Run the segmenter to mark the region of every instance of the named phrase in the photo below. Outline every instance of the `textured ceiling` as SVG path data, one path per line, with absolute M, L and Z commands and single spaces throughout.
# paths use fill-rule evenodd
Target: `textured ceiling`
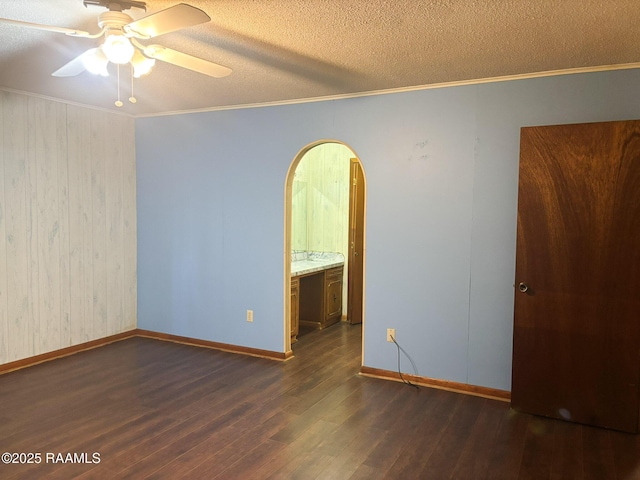
M 0 87 L 138 115 L 295 100 L 558 70 L 636 63 L 640 61 L 640 5 L 637 0 L 186 0 L 209 14 L 213 21 L 157 37 L 153 42 L 233 68 L 231 76 L 215 79 L 158 61 L 153 73 L 134 82 L 136 105 L 127 103 L 131 87 L 128 69 L 122 71 L 121 96 L 126 105 L 119 109 L 113 105 L 117 95 L 115 68 L 109 78 L 97 77 L 86 72 L 76 77 L 56 78 L 51 73 L 87 49 L 97 45 L 97 40 L 69 37 L 62 34 L 0 24 Z M 103 8 L 84 7 L 81 0 L 1 0 L 0 17 L 98 32 L 96 20 Z M 126 11 L 135 19 L 174 5 L 178 1 L 148 0 L 147 13 L 134 9 Z

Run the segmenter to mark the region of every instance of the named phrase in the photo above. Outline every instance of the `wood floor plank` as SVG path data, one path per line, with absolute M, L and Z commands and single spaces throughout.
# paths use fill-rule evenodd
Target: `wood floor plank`
M 397 383 L 390 383 L 386 390 L 395 389 L 396 393 L 382 408 L 376 404 L 370 412 L 375 427 L 384 432 L 379 442 L 366 459 L 364 463 L 390 475 L 389 470 L 393 468 L 398 472 L 412 464 L 411 455 L 416 455 L 426 461 L 425 450 L 429 448 L 425 443 L 434 444 L 434 434 L 446 416 L 440 413 L 453 406 L 446 403 L 449 398 L 448 393 L 439 390 L 423 389 L 418 393 L 413 389 Z M 397 408 L 402 409 L 404 415 L 396 415 Z M 453 405 L 458 397 L 454 397 Z M 397 461 L 402 457 L 401 464 Z
M 580 426 L 513 412 L 502 402 L 421 387 L 419 391 L 402 384 L 358 375 L 360 365 L 361 327 L 342 323 L 303 335 L 294 346 L 294 357 L 287 363 L 145 338 L 133 338 L 0 376 L 0 452 L 5 452 L 100 453 L 100 463 L 49 463 L 25 465 L 0 465 L 1 479 L 207 478 L 278 479 L 405 479 L 409 478 L 506 479 L 640 479 L 640 436 Z
M 497 435 L 495 446 L 491 455 L 491 459 L 486 477 L 487 480 L 505 480 L 518 479 L 525 447 L 525 442 L 530 422 L 534 417 L 512 411 L 509 411 L 503 421 Z
M 553 456 L 554 430 L 558 422 L 547 418 L 539 417 L 533 417 L 529 423 L 529 427 L 527 432 L 521 466 L 518 478 L 521 480 L 536 480 L 549 479 L 551 474 L 551 468 Z
M 220 451 L 226 448 L 229 443 L 247 433 L 244 430 L 234 425 L 230 425 L 220 430 L 218 434 L 209 436 L 205 440 L 179 456 L 173 455 L 171 461 L 144 478 L 158 480 L 168 478 L 193 478 L 191 472 L 197 468 L 205 469 L 217 468 L 216 462 L 210 453 Z
M 351 477 L 380 441 L 384 433 L 376 430 L 358 429 L 352 431 L 339 446 L 339 450 L 336 454 L 332 455 L 330 460 L 317 478 L 320 480 L 332 480 L 338 478 L 347 478 Z
M 473 427 L 470 432 L 461 454 L 451 476 L 452 479 L 467 479 L 471 478 L 480 479 L 487 477 L 491 455 L 496 443 L 496 438 L 501 425 L 505 418 L 509 406 L 491 401 L 486 401 Z
M 283 467 L 265 478 L 271 480 L 303 480 L 314 479 L 321 474 L 330 458 L 310 451 L 305 451 L 295 457 L 290 449 L 289 452 L 289 462 Z
M 197 446 L 225 427 L 233 422 L 237 415 L 242 415 L 250 406 L 243 404 L 231 411 L 226 415 L 209 423 L 204 424 L 200 421 L 193 425 L 196 428 L 188 428 L 183 431 L 184 435 L 178 438 L 173 437 L 174 432 L 168 432 L 171 436 L 162 439 L 162 446 L 140 460 L 129 466 L 119 464 L 125 468 L 114 469 L 118 477 L 123 478 L 141 478 L 155 472 L 172 461 L 172 459 L 180 456 Z
M 424 467 L 441 439 L 461 404 L 468 399 L 460 395 L 449 396 L 438 393 L 433 396 L 438 399 L 430 411 L 429 418 L 419 423 L 411 422 L 416 427 L 410 431 L 402 428 L 389 430 L 388 437 L 392 439 L 403 439 L 396 452 L 389 450 L 395 457 L 382 462 L 379 466 L 385 468 L 387 476 L 391 478 L 420 478 Z M 382 450 L 378 450 L 377 454 L 381 456 L 386 453 Z M 433 472 L 426 475 L 434 477 Z M 404 433 L 399 435 L 400 430 Z
M 582 480 L 584 476 L 583 449 L 583 434 L 581 425 L 576 425 L 565 422 L 557 422 L 555 426 L 555 436 L 553 444 L 552 460 L 550 476 L 551 480 L 563 480 L 567 478 L 571 478 L 577 480 Z
M 232 465 L 218 473 L 215 477 L 207 477 L 214 479 L 243 479 L 250 478 L 254 472 L 259 471 L 261 466 L 267 463 L 270 458 L 286 448 L 286 446 L 278 442 L 267 439 L 246 450 L 246 454 Z
M 422 478 L 430 476 L 449 479 L 458 463 L 466 442 L 460 440 L 466 438 L 469 432 L 471 432 L 485 404 L 488 400 L 478 397 L 460 395 L 459 405 L 452 414 L 430 456 L 422 469 Z
M 375 467 L 365 464 L 361 464 L 358 468 L 349 478 L 349 480 L 381 480 L 387 478 L 383 472 Z
M 605 478 L 615 480 L 619 478 L 616 472 L 612 447 L 609 431 L 599 428 L 582 426 L 584 475 L 584 480 L 595 480 Z
M 611 431 L 609 434 L 612 447 L 616 473 L 618 478 L 628 480 L 640 480 L 640 455 L 637 453 L 640 452 L 640 436 L 622 432 L 617 432 Z

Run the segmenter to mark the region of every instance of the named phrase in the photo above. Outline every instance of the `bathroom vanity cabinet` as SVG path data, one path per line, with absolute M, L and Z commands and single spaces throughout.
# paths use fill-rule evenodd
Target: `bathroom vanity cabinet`
M 323 258 L 293 262 L 291 272 L 291 332 L 292 344 L 296 341 L 300 326 L 322 329 L 335 323 L 341 319 L 342 312 L 344 257 L 340 254 L 323 254 Z

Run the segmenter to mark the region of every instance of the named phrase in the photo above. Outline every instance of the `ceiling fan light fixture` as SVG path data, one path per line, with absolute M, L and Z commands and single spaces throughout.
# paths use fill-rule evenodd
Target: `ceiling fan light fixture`
M 152 69 L 155 65 L 155 60 L 144 56 L 140 51 L 136 50 L 133 55 L 131 62 L 134 71 L 133 75 L 135 78 L 139 78 L 151 72 Z
M 109 61 L 104 53 L 101 48 L 95 48 L 86 52 L 82 57 L 82 61 L 85 69 L 91 73 L 96 75 L 100 75 L 105 77 L 109 75 L 107 68 Z
M 110 31 L 107 35 L 103 44 L 102 49 L 108 60 L 117 64 L 126 64 L 130 62 L 134 54 L 135 49 L 131 42 L 122 32 L 116 31 Z

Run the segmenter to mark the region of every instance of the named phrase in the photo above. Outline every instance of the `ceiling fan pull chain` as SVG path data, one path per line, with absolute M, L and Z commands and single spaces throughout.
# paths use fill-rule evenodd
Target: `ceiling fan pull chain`
M 137 100 L 134 95 L 134 69 L 133 64 L 129 64 L 131 65 L 131 95 L 129 98 L 130 103 L 134 104 L 138 101 Z
M 122 107 L 123 103 L 120 99 L 120 64 L 116 64 L 117 68 L 117 100 L 114 104 L 118 107 Z

